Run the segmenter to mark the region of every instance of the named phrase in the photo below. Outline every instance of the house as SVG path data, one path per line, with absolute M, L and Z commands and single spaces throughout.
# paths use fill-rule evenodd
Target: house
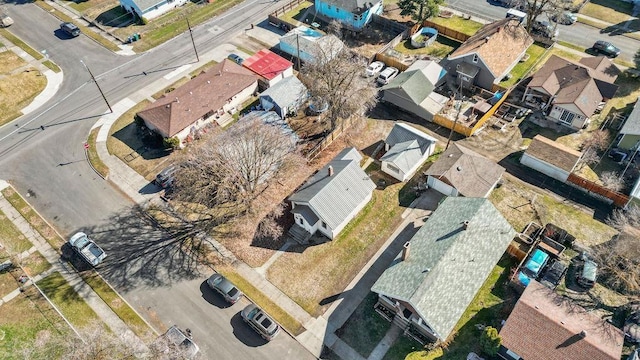
M 488 199 L 480 198 L 446 197 L 442 202 L 389 266 L 374 284 L 371 290 L 379 295 L 376 309 L 382 316 L 405 328 L 405 332 L 422 342 L 437 340 L 444 341 L 450 336 L 461 317 L 506 250 L 516 233 L 510 225 Z
M 304 26 L 300 26 L 293 29 L 281 37 L 278 46 L 281 51 L 295 58 L 299 58 L 302 62 L 312 62 L 317 60 L 322 61 L 329 61 L 342 51 L 344 45 L 341 40 L 334 35 L 325 35 L 317 31 Z
M 401 73 L 388 84 L 381 88 L 382 92 L 382 101 L 392 104 L 404 110 L 420 117 L 428 121 L 432 121 L 435 114 L 439 113 L 445 105 L 449 98 L 434 92 L 435 87 L 440 83 L 446 74 L 446 71 L 437 63 L 432 61 L 418 60 L 405 71 Z
M 447 57 L 446 68 L 448 72 L 457 76 L 457 83 L 464 88 L 469 88 L 474 85 L 492 91 L 494 86 L 505 78 L 518 63 L 533 42 L 531 37 L 517 19 L 506 18 L 485 25 Z
M 345 148 L 337 156 L 305 182 L 297 191 L 288 198 L 292 205 L 292 212 L 294 216 L 295 224 L 301 227 L 311 235 L 318 231 L 333 240 L 347 224 L 370 200 L 376 186 L 360 166 L 361 156 L 355 148 Z
M 314 2 L 316 13 L 330 20 L 336 20 L 340 22 L 344 28 L 354 31 L 361 31 L 371 20 L 374 14 L 378 15 L 382 14 L 383 8 L 383 0 L 315 0 Z
M 436 139 L 413 127 L 402 123 L 396 123 L 385 140 L 385 153 L 381 158 L 381 170 L 385 173 L 400 181 L 404 181 L 408 180 L 427 158 L 434 152 L 437 141 Z
M 261 89 L 265 89 L 276 84 L 281 80 L 287 77 L 293 76 L 293 64 L 289 61 L 274 53 L 267 49 L 263 49 L 243 61 L 242 65 L 255 73 L 259 76 L 259 86 Z
M 636 150 L 640 145 L 640 96 L 634 106 L 632 112 L 628 116 L 617 137 L 617 147 L 627 150 Z
M 233 112 L 257 90 L 257 78 L 255 74 L 229 60 L 225 59 L 171 92 L 166 94 L 140 111 L 135 115 L 141 118 L 149 129 L 156 132 L 164 138 L 176 137 L 182 141 L 201 127 L 227 112 Z
M 540 135 L 536 135 L 520 159 L 520 163 L 524 165 L 562 182 L 566 182 L 569 175 L 575 170 L 582 155 L 582 153 Z
M 445 195 L 450 196 L 481 197 L 483 198 L 487 197 L 497 184 L 505 170 L 504 168 L 479 154 L 453 142 L 438 158 L 425 173 L 427 177 L 427 185 Z
M 546 62 L 533 76 L 527 86 L 522 100 L 530 106 L 546 111 L 548 119 L 573 129 L 578 130 L 588 125 L 589 119 L 604 102 L 613 97 L 618 87 L 614 83 L 620 71 L 608 58 L 601 56 L 581 59 L 579 63 L 572 62 L 552 54 Z
M 560 297 L 534 279 L 527 287 L 499 332 L 503 347 L 499 352 L 499 357 L 508 360 L 522 359 L 575 360 L 595 359 L 602 360 L 621 360 L 624 335 L 622 331 L 606 321 L 596 313 L 585 309 L 565 298 Z
M 280 81 L 263 92 L 259 96 L 260 103 L 263 109 L 275 111 L 282 119 L 286 118 L 288 114 L 295 113 L 308 97 L 308 91 L 304 84 L 295 76 L 290 76 Z
M 120 5 L 124 10 L 140 19 L 150 20 L 178 7 L 186 4 L 188 0 L 120 0 Z

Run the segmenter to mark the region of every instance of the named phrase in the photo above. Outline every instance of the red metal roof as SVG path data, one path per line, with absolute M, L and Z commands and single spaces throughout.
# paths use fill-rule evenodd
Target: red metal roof
M 291 62 L 274 53 L 264 48 L 254 55 L 244 61 L 242 65 L 259 75 L 269 80 L 274 78 L 293 65 Z

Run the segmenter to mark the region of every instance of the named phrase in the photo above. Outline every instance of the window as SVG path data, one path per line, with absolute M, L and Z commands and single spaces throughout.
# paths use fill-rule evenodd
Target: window
M 323 228 L 327 228 L 327 224 L 325 222 L 321 221 L 321 227 Z
M 575 116 L 575 114 L 569 111 L 565 110 L 564 109 L 560 117 L 560 121 L 563 123 L 571 125 Z
M 396 173 L 400 173 L 400 172 L 399 168 L 396 167 L 390 164 L 387 164 L 387 167 L 392 171 Z
M 299 218 L 300 225 L 304 225 L 304 221 L 302 217 Z
M 473 54 L 472 62 L 475 63 L 479 62 L 478 61 L 478 56 L 477 54 Z

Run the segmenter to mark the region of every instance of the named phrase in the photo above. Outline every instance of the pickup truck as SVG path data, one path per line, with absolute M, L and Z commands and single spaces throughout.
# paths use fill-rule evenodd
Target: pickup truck
M 93 266 L 96 266 L 102 262 L 106 257 L 106 253 L 96 244 L 83 232 L 78 232 L 69 239 L 69 243 L 72 248 L 77 252 L 89 263 Z

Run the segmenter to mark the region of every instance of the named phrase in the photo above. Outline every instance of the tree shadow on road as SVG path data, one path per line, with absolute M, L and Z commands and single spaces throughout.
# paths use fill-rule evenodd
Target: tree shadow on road
M 161 224 L 150 216 L 148 211 L 136 205 L 127 212 L 115 215 L 110 218 L 107 225 L 88 230 L 92 237 L 107 253 L 107 257 L 104 262 L 99 268 L 100 273 L 108 279 L 112 285 L 123 291 L 142 286 L 155 287 L 167 285 L 179 280 L 190 280 L 201 276 L 205 268 L 201 268 L 201 264 L 209 264 L 205 254 L 205 239 L 196 235 L 197 231 L 189 223 L 168 221 Z

